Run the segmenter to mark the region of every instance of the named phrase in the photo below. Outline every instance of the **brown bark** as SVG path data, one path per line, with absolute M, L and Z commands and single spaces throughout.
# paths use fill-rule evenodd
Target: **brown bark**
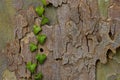
M 44 76 L 44 80 L 95 80 L 96 67 L 96 63 L 99 59 L 101 63 L 106 63 L 107 61 L 107 56 L 106 54 L 109 49 L 115 53 L 117 48 L 120 46 L 120 29 L 119 24 L 120 26 L 119 18 L 120 6 L 116 4 L 120 1 L 114 0 L 109 1 L 109 5 L 105 6 L 105 8 L 100 8 L 102 4 L 99 4 L 97 0 L 48 0 L 53 6 L 57 8 L 56 15 L 57 13 L 57 19 L 58 23 L 53 25 L 46 25 L 42 27 L 43 29 L 42 33 L 46 34 L 47 36 L 47 40 L 44 46 L 40 46 L 38 47 L 44 49 L 45 54 L 47 55 L 47 59 L 44 65 L 40 66 L 38 66 L 37 71 L 42 71 Z M 17 3 L 17 10 L 19 10 L 16 16 L 16 24 L 15 33 L 16 37 L 14 42 L 10 43 L 7 49 L 7 54 L 9 62 L 9 68 L 10 70 L 15 72 L 18 79 L 19 80 L 22 78 L 27 78 L 27 80 L 30 76 L 30 72 L 26 70 L 25 64 L 30 61 L 36 63 L 35 58 L 35 54 L 38 52 L 32 53 L 29 50 L 29 43 L 34 41 L 37 44 L 36 38 L 32 32 L 32 26 L 35 24 L 39 25 L 39 21 L 41 20 L 36 14 L 33 6 L 29 6 L 29 8 L 27 9 L 22 9 L 21 5 L 23 3 L 19 3 L 19 6 Z M 101 10 L 106 8 L 107 7 L 108 12 L 106 17 L 105 13 L 101 11 Z M 19 1 L 21 2 L 21 0 L 17 0 Z M 100 0 L 103 1 L 105 0 Z M 39 53 L 39 48 L 38 50 Z

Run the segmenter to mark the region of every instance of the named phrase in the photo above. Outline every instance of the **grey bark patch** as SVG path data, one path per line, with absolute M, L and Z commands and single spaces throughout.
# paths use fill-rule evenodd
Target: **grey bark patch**
M 78 8 L 74 7 L 71 7 L 70 10 L 71 15 L 70 16 L 71 18 L 76 24 L 79 23 L 80 19 L 79 21 L 80 14 L 78 12 Z
M 17 78 L 19 79 L 20 78 L 24 78 L 28 76 L 30 76 L 30 74 L 26 74 L 26 66 L 24 62 L 23 64 L 18 66 L 18 70 L 15 72 L 18 74 Z
M 49 20 L 49 22 L 50 20 L 49 25 L 54 25 L 58 23 L 57 14 L 57 8 L 55 8 L 55 7 L 51 5 L 45 8 L 45 15 Z
M 13 0 L 13 4 L 16 10 L 18 10 L 22 9 L 23 5 L 23 0 Z
M 1 75 L 0 80 L 2 80 L 2 76 L 5 70 L 6 68 L 7 70 L 7 66 L 8 62 L 6 57 L 3 51 L 0 51 L 0 57 L 1 55 L 0 62 L 0 77 Z
M 48 3 L 52 3 L 55 7 L 57 7 L 62 4 L 62 1 L 64 0 L 55 0 L 57 1 L 51 0 L 47 0 L 50 2 Z

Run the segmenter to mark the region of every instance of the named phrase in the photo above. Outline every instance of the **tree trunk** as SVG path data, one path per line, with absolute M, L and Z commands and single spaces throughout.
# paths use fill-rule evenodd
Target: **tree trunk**
M 39 34 L 46 34 L 47 36 L 47 40 L 45 44 L 43 45 L 39 45 L 39 49 L 36 52 L 32 53 L 30 52 L 29 47 L 30 42 L 35 42 L 33 43 L 38 44 L 34 34 L 33 35 L 32 28 L 34 24 L 39 25 L 41 20 L 35 12 L 35 7 L 41 4 L 36 0 L 29 5 L 30 1 L 24 0 L 14 0 L 14 5 L 16 10 L 15 21 L 15 40 L 7 45 L 6 52 L 8 58 L 9 70 L 15 72 L 17 79 L 17 80 L 21 80 L 23 79 L 28 80 L 30 79 L 34 80 L 33 75 L 32 78 L 30 73 L 26 68 L 26 63 L 31 61 L 35 63 L 37 63 L 35 59 L 35 57 L 36 53 L 40 52 L 40 49 L 43 49 L 45 54 L 47 55 L 47 59 L 45 63 L 43 65 L 39 65 L 37 68 L 36 72 L 42 71 L 42 72 L 44 76 L 43 80 L 96 80 L 96 68 L 97 64 L 95 64 L 99 61 L 104 64 L 107 63 L 107 53 L 110 49 L 113 53 L 116 53 L 116 49 L 120 46 L 120 23 L 119 18 L 120 20 L 120 13 L 119 15 L 120 9 L 119 0 L 48 0 L 48 1 L 51 5 L 47 7 L 46 6 L 46 10 L 45 14 L 49 19 L 51 24 L 42 26 L 43 31 Z

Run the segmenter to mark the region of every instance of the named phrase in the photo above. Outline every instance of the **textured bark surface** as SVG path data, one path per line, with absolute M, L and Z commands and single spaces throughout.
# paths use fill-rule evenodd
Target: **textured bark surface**
M 18 1 L 14 3 L 16 5 L 16 9 L 17 13 L 15 17 L 16 24 L 15 27 L 15 40 L 7 45 L 6 52 L 8 59 L 9 66 L 9 70 L 15 72 L 16 76 L 17 76 L 17 80 L 26 79 L 24 80 L 29 80 L 31 75 L 29 71 L 26 68 L 26 63 L 30 61 L 36 63 L 35 58 L 36 53 L 40 52 L 39 49 L 42 48 L 44 49 L 44 53 L 47 55 L 47 59 L 44 65 L 40 66 L 38 66 L 37 71 L 42 71 L 44 76 L 44 80 L 95 80 L 96 76 L 96 64 L 98 60 L 102 63 L 107 63 L 107 54 L 108 50 L 110 50 L 114 53 L 116 53 L 116 49 L 120 46 L 120 23 L 119 18 L 120 20 L 120 13 L 119 15 L 120 9 L 119 0 L 65 0 L 47 0 L 55 7 L 54 12 L 57 16 L 53 19 L 53 24 L 49 25 L 46 25 L 42 27 L 43 29 L 42 33 L 46 34 L 47 36 L 47 40 L 44 46 L 39 46 L 39 47 L 38 51 L 37 50 L 34 54 L 29 51 L 29 43 L 34 41 L 37 45 L 37 41 L 32 31 L 32 28 L 34 24 L 40 25 L 39 21 L 41 21 L 41 20 L 37 15 L 34 10 L 35 6 L 30 4 L 27 8 L 23 8 L 25 1 L 23 0 L 16 0 Z M 54 24 L 54 21 L 58 21 L 56 22 Z M 48 15 L 52 15 L 54 14 L 50 14 Z M 33 78 L 32 76 L 32 80 L 34 80 Z

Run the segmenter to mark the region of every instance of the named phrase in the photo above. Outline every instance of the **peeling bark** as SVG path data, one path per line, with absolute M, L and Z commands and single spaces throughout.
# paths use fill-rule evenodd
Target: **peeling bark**
M 107 56 L 106 54 L 108 50 L 110 50 L 114 53 L 116 52 L 116 48 L 120 47 L 120 34 L 119 19 L 120 13 L 119 15 L 120 6 L 118 5 L 109 5 L 108 10 L 108 15 L 107 13 L 108 18 L 106 20 L 106 12 L 105 14 L 99 11 L 103 8 L 98 9 L 101 5 L 98 6 L 98 4 L 97 0 L 47 0 L 55 7 L 57 7 L 57 18 L 58 23 L 54 25 L 46 25 L 42 27 L 43 29 L 43 33 L 47 35 L 47 40 L 44 46 L 39 46 L 39 48 L 43 48 L 45 53 L 46 54 L 48 58 L 44 65 L 40 66 L 38 66 L 37 71 L 42 71 L 44 76 L 44 80 L 95 80 L 96 74 L 95 76 L 96 70 L 96 63 L 99 59 L 101 63 L 107 63 Z M 35 54 L 40 51 L 34 52 L 36 53 L 31 53 L 29 50 L 29 43 L 34 41 L 37 45 L 37 42 L 35 36 L 33 35 L 31 26 L 33 26 L 34 24 L 41 25 L 37 22 L 41 20 L 36 14 L 34 10 L 34 7 L 28 6 L 30 7 L 26 10 L 22 9 L 17 12 L 16 19 L 17 17 L 16 24 L 15 35 L 17 35 L 15 41 L 14 41 L 7 46 L 7 53 L 6 51 L 9 61 L 9 69 L 12 71 L 16 72 L 16 75 L 18 79 L 19 80 L 22 78 L 30 79 L 30 74 L 25 67 L 26 62 L 27 62 L 31 61 L 36 63 L 35 58 Z M 116 3 L 117 0 L 111 3 Z M 18 5 L 18 9 L 20 5 Z M 32 80 L 34 80 L 33 77 Z

